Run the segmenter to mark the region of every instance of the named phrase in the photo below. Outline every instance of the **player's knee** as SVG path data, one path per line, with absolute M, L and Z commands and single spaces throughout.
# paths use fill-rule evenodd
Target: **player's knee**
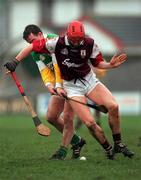
M 99 133 L 99 134 L 103 133 L 102 128 L 95 123 L 97 122 L 94 122 L 91 124 L 90 125 L 88 128 L 90 132 L 95 133 Z
M 93 119 L 89 120 L 84 122 L 85 124 L 88 128 L 95 125 L 96 124 Z
M 73 116 L 74 118 L 73 113 L 67 112 L 64 113 L 64 118 L 63 118 L 65 123 L 69 123 L 70 121 L 70 124 L 73 120 Z
M 73 120 L 70 115 L 66 116 L 64 118 L 64 128 L 67 129 L 71 129 L 73 126 Z
M 68 129 L 72 129 L 73 127 L 73 121 L 65 121 L 64 126 L 64 128 L 68 130 Z
M 55 123 L 58 117 L 57 116 L 47 112 L 46 117 L 47 121 L 52 124 L 54 124 L 54 121 Z
M 119 109 L 119 107 L 117 103 L 115 102 L 111 103 L 111 104 L 108 109 L 108 110 L 110 113 L 114 113 L 114 114 L 118 113 Z

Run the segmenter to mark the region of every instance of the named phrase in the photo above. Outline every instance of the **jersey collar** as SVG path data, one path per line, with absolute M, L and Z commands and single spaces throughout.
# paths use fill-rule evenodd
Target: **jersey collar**
M 69 45 L 68 39 L 66 34 L 65 36 L 65 45 Z

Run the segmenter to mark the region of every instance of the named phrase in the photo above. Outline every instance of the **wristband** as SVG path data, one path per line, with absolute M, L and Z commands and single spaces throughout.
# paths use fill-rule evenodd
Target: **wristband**
M 18 65 L 20 62 L 21 61 L 18 61 L 15 57 L 13 61 Z

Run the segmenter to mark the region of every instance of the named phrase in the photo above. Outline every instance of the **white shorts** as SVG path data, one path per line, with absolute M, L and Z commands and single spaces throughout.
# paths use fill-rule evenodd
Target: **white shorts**
M 63 86 L 66 92 L 67 92 L 67 96 L 69 97 L 80 96 L 84 96 L 88 94 L 95 88 L 98 83 L 100 83 L 100 82 L 96 77 L 96 75 L 91 71 L 83 78 L 86 80 L 82 80 L 78 79 L 77 78 L 76 83 L 74 79 L 70 81 L 63 80 Z

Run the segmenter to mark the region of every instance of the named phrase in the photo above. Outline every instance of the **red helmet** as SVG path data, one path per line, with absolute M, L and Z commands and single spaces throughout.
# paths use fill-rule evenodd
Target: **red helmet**
M 85 36 L 85 32 L 84 27 L 82 23 L 83 22 L 78 21 L 74 21 L 72 22 L 68 25 L 67 32 L 67 36 L 70 43 L 71 41 L 71 44 L 76 45 L 80 45 L 83 41 Z

